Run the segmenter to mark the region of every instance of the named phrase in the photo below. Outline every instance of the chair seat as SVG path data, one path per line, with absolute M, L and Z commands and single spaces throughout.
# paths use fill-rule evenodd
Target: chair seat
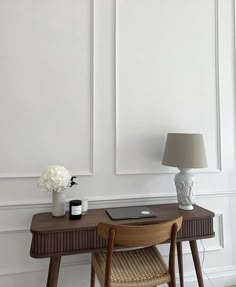
M 171 278 L 166 265 L 161 255 L 156 247 L 154 246 L 145 248 L 128 251 L 124 251 L 114 252 L 112 257 L 111 280 L 111 287 L 120 287 L 124 286 L 129 287 L 139 286 L 148 287 L 152 287 L 161 284 L 167 283 L 171 281 Z M 106 252 L 93 253 L 92 262 L 95 271 L 97 275 L 101 286 L 104 286 L 104 280 L 106 260 Z

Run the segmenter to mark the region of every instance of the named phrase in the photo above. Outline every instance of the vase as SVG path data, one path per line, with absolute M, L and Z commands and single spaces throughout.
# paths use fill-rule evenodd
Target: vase
M 64 190 L 59 192 L 55 191 L 52 192 L 52 215 L 56 217 L 64 216 L 66 213 L 66 195 Z

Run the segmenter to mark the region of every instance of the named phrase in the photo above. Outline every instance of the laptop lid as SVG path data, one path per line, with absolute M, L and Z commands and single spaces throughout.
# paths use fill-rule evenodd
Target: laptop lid
M 155 212 L 153 212 L 150 208 L 143 206 L 134 206 L 130 207 L 124 207 L 110 208 L 106 209 L 107 214 L 109 215 L 112 220 L 131 219 L 139 218 L 143 218 L 156 217 L 157 216 Z

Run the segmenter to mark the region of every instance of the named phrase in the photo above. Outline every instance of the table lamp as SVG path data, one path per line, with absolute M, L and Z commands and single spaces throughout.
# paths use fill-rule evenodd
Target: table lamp
M 179 202 L 179 208 L 185 210 L 192 210 L 193 208 L 192 204 L 195 203 L 195 191 L 196 177 L 191 173 L 191 169 L 196 168 L 203 168 L 207 167 L 207 163 L 205 150 L 204 146 L 203 135 L 201 134 L 172 133 L 171 133 L 167 134 L 167 138 L 162 164 L 168 166 L 177 167 L 180 171 L 175 177 L 175 182 L 177 194 L 178 204 Z

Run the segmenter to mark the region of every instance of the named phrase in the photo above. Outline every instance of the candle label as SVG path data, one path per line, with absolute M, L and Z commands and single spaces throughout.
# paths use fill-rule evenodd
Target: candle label
M 72 206 L 71 213 L 71 215 L 80 215 L 81 213 L 81 206 Z

